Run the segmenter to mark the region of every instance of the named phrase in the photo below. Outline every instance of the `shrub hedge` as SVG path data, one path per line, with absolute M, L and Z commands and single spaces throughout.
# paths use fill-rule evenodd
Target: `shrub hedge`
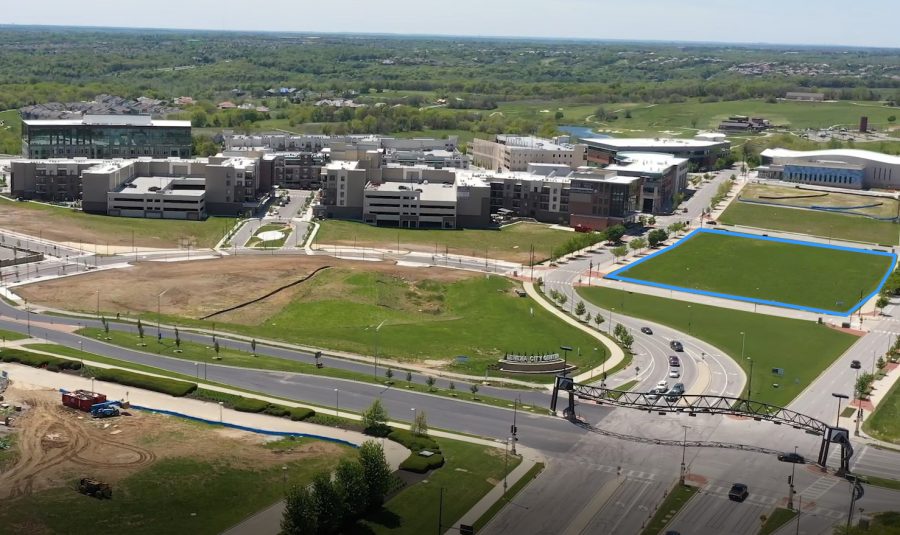
M 64 359 L 51 356 L 33 353 L 17 349 L 3 349 L 0 353 L 0 361 L 12 363 L 18 363 L 29 366 L 48 369 L 55 372 L 63 370 L 80 370 L 82 366 L 81 361 Z
M 92 372 L 97 380 L 112 382 L 128 386 L 159 392 L 177 397 L 183 397 L 197 389 L 197 384 L 178 380 L 149 376 L 116 369 L 107 369 L 93 368 Z
M 387 437 L 388 439 L 399 443 L 408 449 L 415 453 L 424 450 L 428 450 L 437 453 L 441 452 L 439 444 L 431 438 L 426 436 L 416 436 L 411 431 L 405 430 L 393 430 Z
M 399 469 L 416 473 L 425 473 L 431 470 L 442 467 L 444 463 L 444 457 L 440 454 L 436 454 L 429 457 L 420 456 L 416 453 L 413 453 L 399 465 Z
M 272 416 L 289 418 L 293 421 L 302 421 L 315 417 L 316 413 L 313 409 L 298 407 L 289 407 L 239 395 L 204 389 L 198 389 L 194 394 L 195 398 L 213 401 L 222 402 L 228 407 L 241 412 L 256 413 L 264 413 Z
M 263 412 L 269 406 L 268 402 L 252 398 L 239 397 L 234 403 L 232 407 L 235 410 L 240 412 L 257 413 Z

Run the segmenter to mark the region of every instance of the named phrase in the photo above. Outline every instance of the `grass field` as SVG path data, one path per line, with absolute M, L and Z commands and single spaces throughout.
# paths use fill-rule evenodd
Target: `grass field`
M 894 223 L 869 219 L 864 217 L 816 211 L 764 206 L 738 202 L 733 202 L 718 219 L 720 223 L 789 232 L 836 239 L 868 243 L 882 244 L 888 246 L 897 245 L 900 237 L 900 226 Z
M 12 341 L 21 340 L 29 338 L 29 336 L 22 334 L 17 332 L 0 329 L 0 338 L 4 341 Z
M 685 241 L 618 274 L 623 277 L 684 288 L 773 301 L 828 310 L 848 310 L 863 297 L 876 290 L 882 278 L 892 267 L 890 257 L 750 238 L 727 234 L 702 232 L 696 233 Z
M 438 505 L 441 489 L 443 489 L 443 508 L 442 533 L 464 514 L 502 479 L 506 470 L 512 470 L 519 464 L 520 458 L 509 455 L 508 464 L 504 458 L 504 450 L 490 447 L 448 440 L 440 440 L 441 450 L 445 458 L 445 466 L 429 474 L 426 480 L 405 489 L 386 503 L 382 514 L 375 518 L 370 518 L 361 524 L 372 531 L 360 528 L 359 533 L 392 534 L 420 534 L 434 532 L 438 524 Z
M 708 342 L 724 352 L 749 372 L 749 361 L 740 358 L 744 340 L 743 355 L 754 360 L 752 399 L 784 407 L 858 339 L 854 336 L 811 322 L 721 308 L 604 288 L 579 288 L 579 293 L 587 300 L 605 308 L 616 307 L 616 312 L 664 324 Z M 784 368 L 784 377 L 771 374 L 771 368 Z
M 247 242 L 245 245 L 246 247 L 267 248 L 281 248 L 293 229 L 288 225 L 277 223 L 270 223 L 260 227 Z M 275 239 L 266 241 L 260 238 L 260 235 L 266 232 L 282 232 L 282 237 Z
M 759 535 L 768 535 L 774 532 L 791 520 L 796 517 L 797 512 L 789 509 L 778 507 L 769 515 L 762 527 Z
M 465 255 L 474 257 L 507 260 L 527 264 L 530 258 L 530 247 L 534 246 L 536 263 L 550 257 L 551 251 L 572 237 L 570 232 L 552 229 L 546 225 L 524 223 L 512 225 L 500 230 L 422 230 L 376 227 L 356 222 L 328 220 L 322 222 L 316 240 L 319 245 L 326 244 L 351 245 L 392 249 L 397 249 L 398 241 L 401 249 L 411 249 L 439 254 L 447 251 L 451 254 Z
M 89 214 L 73 209 L 30 202 L 17 202 L 0 196 L 0 227 L 13 228 L 22 233 L 60 242 L 83 243 L 100 245 L 98 252 L 102 254 L 104 245 L 124 247 L 150 247 L 167 248 L 185 246 L 208 248 L 215 245 L 235 223 L 234 218 L 210 218 L 204 221 L 160 220 L 117 217 Z
M 865 432 L 876 438 L 896 444 L 900 444 L 900 383 L 895 383 L 888 394 L 880 403 L 873 414 L 863 421 L 863 428 Z

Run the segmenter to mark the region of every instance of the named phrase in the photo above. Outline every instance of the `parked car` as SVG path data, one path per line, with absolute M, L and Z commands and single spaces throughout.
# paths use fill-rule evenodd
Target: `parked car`
M 653 332 L 650 328 L 645 326 L 640 329 L 642 333 L 649 335 L 652 335 L 653 333 Z
M 735 501 L 739 502 L 743 502 L 749 495 L 749 491 L 747 485 L 740 483 L 734 483 L 731 488 L 728 495 L 729 499 Z
M 777 457 L 779 461 L 791 463 L 805 464 L 805 458 L 797 453 L 791 452 L 786 452 L 784 453 L 779 453 Z
M 682 343 L 676 340 L 672 340 L 670 343 L 670 347 L 675 351 L 679 352 L 683 351 L 683 347 Z
M 860 369 L 861 367 L 861 362 L 858 360 L 852 360 L 851 365 L 850 364 L 851 369 Z
M 676 379 L 680 377 L 680 372 L 678 368 L 671 368 L 668 375 L 670 378 L 674 378 Z

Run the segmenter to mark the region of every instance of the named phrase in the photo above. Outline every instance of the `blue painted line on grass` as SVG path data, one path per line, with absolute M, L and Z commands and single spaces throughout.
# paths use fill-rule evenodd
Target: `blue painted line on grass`
M 335 443 L 355 448 L 359 448 L 356 444 L 340 439 L 318 435 L 302 433 L 285 432 L 268 430 L 224 422 L 210 420 L 173 411 L 152 408 L 131 404 L 128 407 L 139 410 L 167 415 L 207 424 L 214 425 L 270 436 L 307 438 Z M 60 393 L 69 393 L 64 389 L 60 389 Z
M 876 295 L 883 287 L 897 262 L 897 255 L 891 252 L 856 248 L 829 244 L 816 243 L 784 238 L 757 235 L 748 233 L 703 228 L 695 230 L 675 244 L 656 252 L 608 274 L 604 278 L 646 286 L 706 296 L 759 304 L 823 314 L 847 317 Z M 806 306 L 783 302 L 689 288 L 628 277 L 623 275 L 632 268 L 657 256 L 671 251 L 697 236 L 705 233 L 717 235 L 781 243 L 878 256 L 889 257 L 892 263 L 879 282 L 875 290 L 846 310 L 838 311 Z

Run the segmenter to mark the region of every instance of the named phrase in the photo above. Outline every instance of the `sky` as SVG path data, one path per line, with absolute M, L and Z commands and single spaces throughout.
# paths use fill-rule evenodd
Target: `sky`
M 0 24 L 31 24 L 227 30 L 455 35 L 719 42 L 900 47 L 900 32 L 896 28 L 900 5 L 896 0 L 743 0 L 453 0 L 449 1 L 409 0 L 266 0 L 259 2 L 224 0 L 47 0 L 36 1 L 6 0 L 11 5 L 0 11 Z

